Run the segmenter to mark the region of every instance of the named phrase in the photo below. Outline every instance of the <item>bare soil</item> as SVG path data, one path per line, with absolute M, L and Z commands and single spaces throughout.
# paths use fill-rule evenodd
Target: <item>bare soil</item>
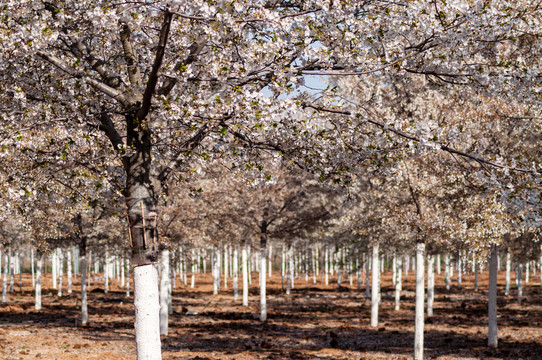
M 259 306 L 257 276 L 253 273 L 253 283 L 250 289 L 250 306 L 243 307 L 240 300 L 234 302 L 231 278 L 218 296 L 212 296 L 211 274 L 198 274 L 194 290 L 181 284 L 178 278 L 173 293 L 173 313 L 170 317 L 170 335 L 162 339 L 163 356 L 164 360 L 187 359 L 412 359 L 414 330 L 414 280 L 412 272 L 404 280 L 401 311 L 395 311 L 390 273 L 384 274 L 382 281 L 382 302 L 380 310 L 380 325 L 376 328 L 370 327 L 370 303 L 357 288 L 345 282 L 339 291 L 335 283 L 327 286 L 304 281 L 304 276 L 296 281 L 292 294 L 288 296 L 282 291 L 280 274 L 275 273 L 268 284 L 268 321 L 263 323 L 258 320 Z M 133 297 L 125 297 L 125 291 L 113 281 L 109 293 L 104 294 L 102 282 L 94 281 L 89 290 L 90 325 L 86 327 L 80 327 L 79 284 L 76 279 L 73 293 L 58 297 L 52 286 L 50 275 L 46 275 L 43 287 L 43 310 L 35 311 L 30 274 L 23 274 L 23 292 L 19 292 L 18 275 L 14 292 L 9 294 L 7 303 L 0 303 L 0 359 L 135 359 Z M 542 359 L 542 294 L 539 275 L 524 287 L 525 298 L 521 307 L 517 304 L 515 287 L 508 298 L 504 296 L 504 273 L 499 274 L 499 347 L 497 351 L 487 350 L 487 273 L 482 273 L 479 291 L 474 292 L 473 274 L 465 274 L 462 289 L 453 286 L 448 292 L 444 287 L 442 276 L 436 276 L 435 316 L 426 319 L 425 336 L 425 359 Z M 193 311 L 198 315 L 186 315 L 186 309 Z

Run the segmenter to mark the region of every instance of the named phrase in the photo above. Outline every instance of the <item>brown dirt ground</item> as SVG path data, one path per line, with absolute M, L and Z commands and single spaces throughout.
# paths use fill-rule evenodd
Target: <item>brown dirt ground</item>
M 334 285 L 306 283 L 303 277 L 297 280 L 291 296 L 282 293 L 280 276 L 276 271 L 268 286 L 268 322 L 262 323 L 253 317 L 258 313 L 258 298 L 257 275 L 253 274 L 253 284 L 250 289 L 250 307 L 242 307 L 240 301 L 233 301 L 231 279 L 228 288 L 216 296 L 212 295 L 210 274 L 198 275 L 195 289 L 181 286 L 179 280 L 173 292 L 173 306 L 177 311 L 170 316 L 170 335 L 162 341 L 164 360 L 192 359 L 410 359 L 412 355 L 414 323 L 414 280 L 412 272 L 405 278 L 401 311 L 394 311 L 391 273 L 383 275 L 379 328 L 369 327 L 370 304 L 363 291 L 356 291 L 356 279 L 352 288 L 347 281 L 339 292 Z M 101 283 L 96 282 L 90 287 L 89 298 L 90 325 L 82 328 L 79 323 L 79 283 L 74 284 L 74 293 L 58 298 L 51 286 L 50 274 L 46 276 L 43 288 L 43 309 L 35 312 L 30 276 L 23 274 L 23 292 L 19 292 L 17 275 L 15 293 L 9 294 L 8 303 L 0 303 L 0 358 L 6 360 L 17 359 L 127 359 L 135 359 L 135 349 L 133 325 L 133 298 L 124 296 L 124 291 L 113 283 L 109 294 L 104 294 Z M 481 291 L 473 292 L 473 274 L 466 274 L 461 290 L 454 286 L 449 292 L 444 288 L 442 276 L 437 276 L 436 283 L 435 316 L 427 320 L 425 331 L 425 354 L 427 359 L 542 359 L 542 292 L 538 275 L 526 286 L 524 303 L 520 306 L 515 302 L 515 287 L 509 297 L 504 297 L 504 273 L 499 274 L 499 350 L 489 351 L 486 347 L 487 325 L 487 272 L 481 275 Z M 182 314 L 181 306 L 199 313 L 193 316 Z

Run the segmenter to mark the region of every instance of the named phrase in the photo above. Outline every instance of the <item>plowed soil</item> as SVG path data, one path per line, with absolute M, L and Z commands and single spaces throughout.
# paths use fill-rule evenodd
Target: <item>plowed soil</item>
M 259 307 L 257 275 L 253 273 L 253 282 L 250 288 L 250 306 L 243 307 L 240 300 L 234 302 L 231 278 L 226 289 L 222 288 L 219 295 L 212 295 L 210 274 L 197 274 L 195 289 L 183 286 L 177 278 L 173 294 L 173 311 L 169 323 L 169 336 L 162 338 L 163 359 L 412 359 L 414 330 L 414 280 L 412 272 L 404 280 L 401 310 L 395 311 L 390 272 L 383 275 L 379 327 L 370 327 L 370 302 L 357 287 L 355 278 L 353 286 L 345 281 L 339 291 L 335 283 L 325 286 L 320 277 L 316 285 L 302 277 L 297 279 L 291 295 L 286 295 L 281 288 L 281 274 L 274 273 L 268 285 L 268 320 L 264 324 L 258 320 Z M 46 275 L 43 287 L 43 310 L 35 311 L 30 274 L 24 274 L 21 293 L 17 274 L 14 292 L 8 294 L 8 302 L 0 304 L 0 359 L 136 359 L 133 324 L 133 301 L 113 279 L 109 292 L 104 294 L 102 281 L 93 281 L 89 290 L 89 304 L 90 324 L 86 327 L 80 327 L 80 311 L 79 283 L 76 279 L 73 293 L 58 297 L 52 286 L 50 275 Z M 525 297 L 521 306 L 517 304 L 515 286 L 508 297 L 504 296 L 504 273 L 499 274 L 499 350 L 487 350 L 487 273 L 481 274 L 480 291 L 473 291 L 473 274 L 466 273 L 461 288 L 454 285 L 449 291 L 445 289 L 441 275 L 436 277 L 436 292 L 434 316 L 426 319 L 425 336 L 425 359 L 542 359 L 542 296 L 539 273 L 525 286 Z M 187 310 L 194 311 L 197 315 L 186 315 Z

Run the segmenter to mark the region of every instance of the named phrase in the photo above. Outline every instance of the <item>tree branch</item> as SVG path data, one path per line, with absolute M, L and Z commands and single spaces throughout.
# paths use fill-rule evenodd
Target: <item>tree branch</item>
M 136 119 L 140 121 L 146 117 L 150 110 L 152 97 L 155 91 L 158 79 L 158 73 L 162 64 L 169 33 L 171 22 L 172 22 L 173 14 L 167 10 L 165 11 L 164 19 L 160 33 L 159 41 L 154 62 L 152 68 L 143 96 L 142 104 L 137 113 Z
M 124 52 L 124 57 L 127 64 L 128 76 L 131 84 L 135 86 L 140 85 L 142 80 L 138 65 L 137 64 L 137 57 L 134 51 L 131 41 L 131 32 L 130 28 L 127 24 L 123 24 L 122 29 L 120 35 L 123 48 Z
M 539 175 L 537 171 L 522 168 L 512 167 L 501 165 L 496 163 L 449 147 L 437 142 L 435 142 L 437 149 L 466 158 L 475 161 L 481 165 L 485 164 L 496 168 L 535 175 Z M 423 144 L 423 141 L 419 138 L 415 136 L 388 126 L 388 125 L 370 118 L 365 118 L 366 121 L 382 129 L 392 132 L 401 137 Z M 352 116 L 357 114 L 347 110 L 342 110 L 325 108 L 311 103 L 303 103 L 302 106 L 307 108 L 311 108 L 317 111 Z

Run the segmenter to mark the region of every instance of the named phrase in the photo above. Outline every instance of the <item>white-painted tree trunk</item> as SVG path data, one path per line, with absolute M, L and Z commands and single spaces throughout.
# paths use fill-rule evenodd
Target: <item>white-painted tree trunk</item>
M 248 296 L 249 292 L 248 285 L 248 262 L 247 245 L 243 245 L 242 248 L 241 252 L 242 270 L 242 275 L 243 289 L 242 302 L 243 306 L 248 306 Z
M 434 294 L 435 274 L 434 269 L 435 255 L 427 255 L 427 277 L 428 275 L 427 284 L 427 314 L 429 317 L 433 316 L 434 298 Z
M 125 272 L 126 265 L 126 261 L 124 255 L 121 257 L 120 266 L 120 272 L 121 280 L 120 285 L 121 287 L 125 287 L 126 283 L 126 270 Z
M 159 294 L 160 300 L 160 310 L 159 314 L 160 324 L 160 335 L 168 336 L 168 325 L 169 303 L 170 274 L 170 261 L 169 257 L 170 253 L 168 249 L 161 250 L 160 259 L 160 290 Z
M 518 288 L 517 296 L 517 300 L 519 305 L 523 304 L 522 303 L 523 295 L 523 265 L 520 261 L 520 263 L 518 263 L 517 272 L 517 290 Z
M 105 255 L 105 256 L 103 268 L 104 288 L 104 293 L 108 294 L 109 288 L 109 276 L 110 276 L 109 272 L 110 268 L 109 263 L 110 260 L 109 253 L 106 246 Z
M 317 261 L 318 263 L 317 255 L 317 251 L 316 247 L 312 247 L 311 249 L 312 267 L 312 272 L 313 284 L 316 284 L 317 282 Z
M 528 260 L 525 265 L 525 283 L 528 284 L 530 279 L 530 263 Z
M 267 257 L 266 244 L 266 240 L 263 235 L 260 244 L 260 276 L 259 280 L 260 292 L 260 321 L 267 321 L 267 312 L 266 289 L 266 278 L 267 270 L 266 272 Z
M 496 245 L 491 245 L 491 252 L 489 262 L 489 280 L 488 303 L 488 347 L 497 348 L 498 342 L 497 312 L 497 270 L 498 272 L 497 260 L 498 254 Z
M 224 246 L 224 269 L 224 289 L 227 289 L 228 287 L 228 273 L 229 261 L 228 250 L 228 246 Z
M 424 303 L 425 291 L 424 276 L 425 244 L 423 241 L 417 241 L 416 246 L 416 291 L 415 314 L 415 328 L 414 351 L 414 360 L 423 360 L 424 346 Z
M 475 260 L 474 263 L 475 283 L 474 281 L 474 290 L 477 291 L 479 290 L 479 265 L 478 261 Z
M 7 302 L 7 287 L 9 271 L 9 255 L 7 250 L 4 255 L 4 270 L 3 275 L 2 296 L 2 301 L 3 303 Z
M 366 257 L 365 262 L 365 297 L 370 299 L 371 295 L 370 274 L 370 258 L 368 252 L 365 257 Z
M 41 310 L 42 306 L 42 296 L 41 285 L 42 277 L 43 259 L 44 255 L 38 252 L 37 267 L 36 279 L 35 288 L 35 310 Z
M 273 261 L 272 260 L 273 253 L 273 249 L 272 245 L 269 245 L 268 248 L 268 270 L 269 274 L 268 275 L 270 279 L 272 276 Z
M 458 254 L 457 265 L 457 285 L 459 289 L 461 289 L 462 283 L 463 264 L 461 254 Z
M 325 285 L 329 285 L 329 250 L 327 246 L 324 249 L 324 269 Z
M 444 274 L 445 280 L 446 290 L 450 290 L 451 284 L 451 271 L 450 256 L 449 254 L 445 254 L 444 262 L 445 266 L 445 276 Z
M 395 309 L 396 311 L 400 310 L 400 299 L 402 288 L 402 262 L 401 257 L 398 257 L 395 264 L 396 268 L 395 274 L 396 278 L 395 283 Z
M 88 313 L 87 280 L 87 261 L 86 250 L 80 253 L 79 259 L 80 257 L 81 281 L 81 320 L 82 326 L 88 326 Z
M 35 261 L 34 254 L 34 250 L 32 247 L 31 252 L 31 269 L 32 285 L 32 289 L 35 290 Z M 0 274 L 2 269 L 1 264 L 1 251 L 0 254 Z
M 58 267 L 58 255 L 56 249 L 53 251 L 51 261 L 52 279 L 53 289 L 57 289 Z
M 295 286 L 295 267 L 293 250 L 293 246 L 294 245 L 290 244 L 288 250 L 288 255 L 287 253 L 288 259 L 288 277 L 290 281 L 290 289 L 293 289 Z
M 63 252 L 61 248 L 57 249 L 58 256 L 57 254 L 58 264 L 58 294 L 56 294 L 60 297 L 62 296 L 63 280 L 63 260 L 64 260 L 63 256 Z
M 396 264 L 397 262 L 397 258 L 396 254 L 393 254 L 392 261 L 392 285 L 395 286 L 396 280 L 396 274 L 397 268 Z
M 161 360 L 160 328 L 159 303 L 158 274 L 157 269 L 153 264 L 137 266 L 134 269 L 134 291 L 135 325 L 136 351 L 138 360 Z
M 238 246 L 237 244 L 234 248 L 233 253 L 233 281 L 234 299 L 236 302 L 239 298 L 239 266 L 238 262 L 239 253 Z
M 507 249 L 506 257 L 505 272 L 505 296 L 509 296 L 510 292 L 511 276 L 511 255 L 509 251 L 509 249 Z
M 371 306 L 371 327 L 377 327 L 378 325 L 379 297 L 379 278 L 380 274 L 379 257 L 379 243 L 377 242 L 372 245 L 372 267 Z
M 441 256 L 442 255 L 438 254 L 436 256 L 436 264 L 437 274 L 440 275 L 441 273 Z
M 217 295 L 220 289 L 220 259 L 219 261 L 221 254 L 220 255 L 220 250 L 217 246 L 214 251 L 214 255 L 212 263 L 213 283 L 213 295 Z
M 73 290 L 72 289 L 73 283 L 72 264 L 72 252 L 70 249 L 66 250 L 67 258 L 67 293 L 71 294 Z
M 127 261 L 126 264 L 126 296 L 129 297 L 130 297 L 130 280 L 131 266 L 130 261 Z
M 362 263 L 360 263 L 360 256 L 358 252 L 356 259 L 356 267 L 357 285 L 357 290 L 360 291 L 361 291 L 362 287 L 362 272 L 361 267 L 362 269 Z

